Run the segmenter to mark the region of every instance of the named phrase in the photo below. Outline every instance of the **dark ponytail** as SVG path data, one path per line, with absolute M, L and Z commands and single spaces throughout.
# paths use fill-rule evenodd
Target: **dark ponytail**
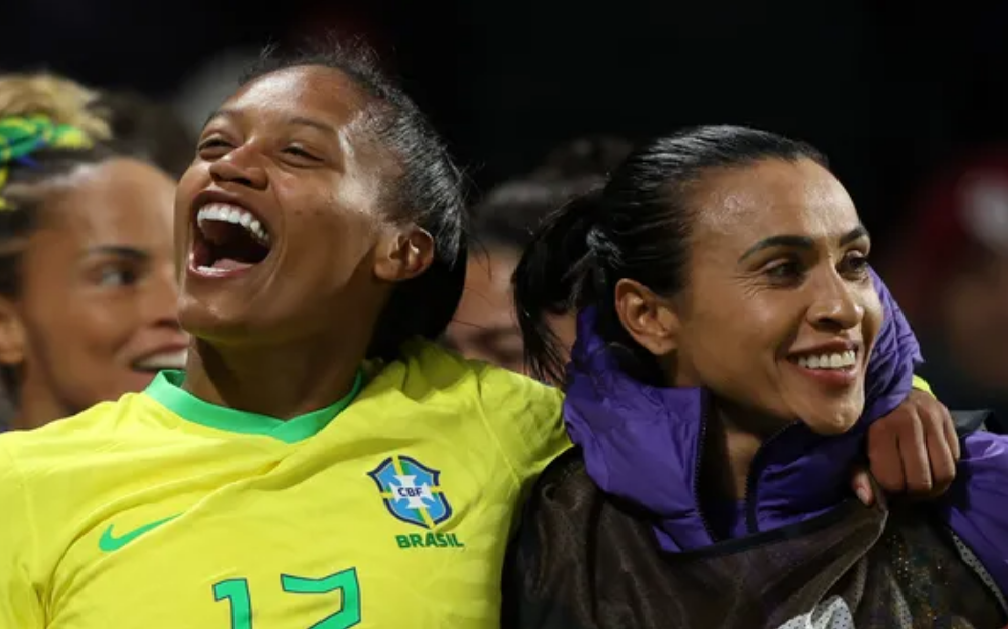
M 549 326 L 548 316 L 594 306 L 597 311 L 595 332 L 608 344 L 628 372 L 644 381 L 658 380 L 657 359 L 634 342 L 618 320 L 614 300 L 616 282 L 625 278 L 639 282 L 658 294 L 672 296 L 682 290 L 687 283 L 693 218 L 700 210 L 694 197 L 695 185 L 711 170 L 746 166 L 765 159 L 792 161 L 810 159 L 828 168 L 825 157 L 809 145 L 766 132 L 736 126 L 708 126 L 688 130 L 658 139 L 632 153 L 612 174 L 605 186 L 555 212 L 543 225 L 516 269 L 514 290 L 518 321 L 522 332 L 528 366 L 536 377 L 563 383 L 563 349 Z
M 595 219 L 602 211 L 602 187 L 600 186 L 565 204 L 546 217 L 530 243 L 516 268 L 513 278 L 517 320 L 522 334 L 526 361 L 531 372 L 535 377 L 552 382 L 561 382 L 563 378 L 563 358 L 565 354 L 556 335 L 549 326 L 548 316 L 565 314 L 578 307 L 579 302 L 592 301 L 595 297 L 593 289 L 596 279 L 592 273 L 594 253 L 591 244 Z

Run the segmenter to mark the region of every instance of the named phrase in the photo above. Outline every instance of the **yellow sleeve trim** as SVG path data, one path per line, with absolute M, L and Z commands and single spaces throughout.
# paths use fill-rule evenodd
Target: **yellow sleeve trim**
M 913 388 L 923 391 L 932 395 L 933 396 L 934 394 L 928 382 L 922 378 L 914 374 L 913 379 Z

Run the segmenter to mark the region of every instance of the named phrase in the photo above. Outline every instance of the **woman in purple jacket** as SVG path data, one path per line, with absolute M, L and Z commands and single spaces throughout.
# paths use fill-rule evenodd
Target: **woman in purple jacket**
M 1008 455 L 1004 438 L 980 431 L 965 437 L 957 479 L 949 493 L 934 502 L 863 505 L 851 497 L 846 475 L 859 456 L 869 424 L 893 410 L 910 390 L 919 348 L 889 295 L 868 267 L 870 240 L 847 193 L 815 148 L 768 133 L 737 127 L 703 127 L 660 139 L 632 154 L 601 189 L 559 210 L 544 226 L 516 271 L 516 300 L 531 367 L 540 374 L 557 374 L 557 347 L 546 326 L 548 312 L 579 308 L 578 340 L 566 376 L 565 421 L 576 448 L 549 466 L 532 495 L 506 571 L 505 625 L 542 628 L 717 627 L 1002 627 L 1008 619 Z

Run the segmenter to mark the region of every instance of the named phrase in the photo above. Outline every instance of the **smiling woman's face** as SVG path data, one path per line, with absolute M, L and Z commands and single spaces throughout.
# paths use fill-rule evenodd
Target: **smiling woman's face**
M 182 367 L 188 338 L 178 328 L 176 275 L 173 262 L 172 217 L 173 182 L 155 167 L 130 159 L 114 159 L 95 165 L 83 166 L 53 188 L 44 198 L 38 227 L 27 240 L 23 250 L 20 294 L 16 300 L 3 300 L 7 323 L 0 327 L 0 360 L 20 371 L 21 396 L 64 416 L 147 386 L 158 368 Z
M 761 418 L 761 429 L 773 430 L 798 419 L 820 434 L 838 434 L 852 428 L 864 407 L 864 382 L 868 359 L 882 322 L 882 309 L 868 270 L 870 240 L 845 189 L 829 171 L 810 160 L 790 161 L 767 159 L 751 165 L 707 172 L 690 195 L 697 215 L 693 222 L 687 285 L 682 294 L 671 298 L 675 347 L 664 360 L 671 386 L 705 386 L 723 403 L 742 410 L 745 416 Z

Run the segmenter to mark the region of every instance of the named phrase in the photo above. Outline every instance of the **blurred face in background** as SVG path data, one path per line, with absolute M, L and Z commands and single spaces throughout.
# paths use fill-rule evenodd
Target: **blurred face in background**
M 480 251 L 470 254 L 464 292 L 455 316 L 446 333 L 445 344 L 469 358 L 481 360 L 521 373 L 526 372 L 523 360 L 523 344 L 515 316 L 512 295 L 511 277 L 522 253 L 514 248 L 499 246 L 488 246 L 484 252 Z M 575 324 L 573 316 L 554 318 L 552 327 L 568 349 L 572 346 L 575 338 Z
M 514 371 L 523 372 L 523 353 L 521 336 L 515 318 L 511 292 L 511 277 L 520 255 L 517 251 L 503 247 L 488 247 L 485 253 L 480 251 L 470 254 L 467 271 L 465 289 L 455 316 L 446 333 L 446 344 L 467 357 L 492 363 Z
M 39 225 L 22 246 L 21 290 L 17 300 L 3 299 L 0 332 L 0 362 L 17 372 L 19 410 L 14 428 L 32 428 L 146 387 L 159 369 L 183 367 L 187 338 L 178 327 L 176 316 L 177 283 L 173 260 L 172 212 L 174 181 L 156 168 L 132 159 L 117 159 L 82 167 L 48 191 L 39 214 Z
M 486 361 L 520 373 L 526 373 L 523 344 L 514 311 L 512 276 L 533 231 L 551 213 L 574 197 L 602 184 L 606 174 L 629 152 L 630 144 L 614 138 L 580 138 L 558 147 L 536 172 L 497 185 L 474 209 L 474 226 L 475 242 L 481 244 L 470 249 L 465 289 L 455 316 L 445 335 L 446 344 L 467 357 Z M 576 338 L 576 315 L 570 314 L 551 317 L 549 321 L 552 330 L 568 353 Z

